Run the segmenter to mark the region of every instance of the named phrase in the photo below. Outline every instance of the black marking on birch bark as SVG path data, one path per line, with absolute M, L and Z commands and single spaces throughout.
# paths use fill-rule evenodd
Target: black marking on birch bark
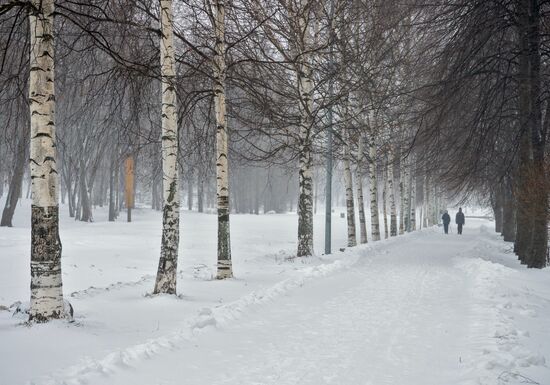
M 169 294 L 176 294 L 177 282 L 177 261 L 179 242 L 179 204 L 175 202 L 164 204 L 163 211 L 163 226 L 161 246 L 161 253 L 154 290 L 154 294 L 164 293 Z
M 58 319 L 63 317 L 63 304 L 61 272 L 61 260 L 62 246 L 59 235 L 59 211 L 57 206 L 43 207 L 32 205 L 31 208 L 31 307 L 29 313 L 29 321 L 38 322 L 45 322 L 51 319 Z M 48 282 L 48 278 L 57 277 L 58 282 L 54 281 L 55 284 L 45 284 L 44 281 Z M 55 296 L 45 295 L 53 290 L 57 292 Z M 50 302 L 49 306 L 39 306 L 45 301 Z
M 50 133 L 46 132 L 39 132 L 37 133 L 36 133 L 34 137 L 32 137 L 33 139 L 42 137 L 51 138 L 52 138 L 52 135 Z

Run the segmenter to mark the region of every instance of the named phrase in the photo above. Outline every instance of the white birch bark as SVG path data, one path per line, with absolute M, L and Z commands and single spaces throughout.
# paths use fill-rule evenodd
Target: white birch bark
M 397 236 L 397 215 L 395 198 L 394 187 L 394 171 L 393 173 L 394 165 L 394 156 L 393 151 L 390 147 L 389 152 L 388 177 L 389 202 L 390 206 L 390 236 Z
M 424 211 L 423 210 L 424 216 L 424 227 L 429 227 L 432 225 L 431 202 L 431 186 L 430 179 L 428 175 L 427 174 L 424 178 L 424 189 L 423 193 L 424 199 L 423 203 Z
M 225 91 L 226 69 L 225 46 L 225 0 L 213 0 L 213 25 L 216 38 L 214 63 L 213 67 L 214 83 L 214 94 L 216 125 L 216 145 L 217 159 L 216 163 L 218 228 L 217 253 L 218 264 L 217 267 L 217 279 L 224 279 L 233 277 L 231 256 L 230 233 L 230 208 L 228 154 L 228 133 L 226 111 L 226 96 Z
M 31 247 L 31 292 L 29 321 L 42 322 L 65 317 L 62 287 L 61 256 L 62 248 L 59 235 L 58 179 L 55 124 L 54 59 L 54 0 L 32 0 L 29 13 L 30 35 L 30 66 L 29 95 L 31 138 L 30 143 L 30 173 L 32 184 Z
M 179 212 L 180 200 L 178 184 L 178 166 L 177 162 L 178 148 L 178 137 L 177 114 L 175 82 L 175 56 L 173 38 L 173 25 L 172 0 L 160 0 L 161 26 L 162 35 L 160 45 L 161 74 L 162 90 L 162 160 L 163 182 L 163 220 L 161 252 L 154 290 L 155 294 L 161 293 L 176 294 L 177 264 L 179 241 Z
M 399 163 L 398 167 L 399 171 L 399 181 L 398 181 L 400 201 L 399 214 L 399 233 L 400 235 L 404 234 L 405 230 L 405 218 L 404 214 L 405 208 L 405 199 L 404 166 L 404 161 L 401 157 L 401 153 L 399 150 Z
M 353 185 L 351 167 L 351 156 L 348 143 L 350 139 L 348 132 L 347 139 L 348 139 L 344 145 L 344 175 L 346 192 L 347 224 L 347 229 L 348 239 L 347 246 L 350 247 L 356 246 L 357 243 L 356 238 L 355 213 L 354 201 L 353 192 Z
M 431 203 L 432 223 L 433 225 L 437 225 L 439 221 L 439 199 L 438 192 L 436 186 L 432 184 L 432 192 L 431 197 L 432 195 Z
M 388 183 L 388 166 L 386 163 L 386 167 L 383 171 L 383 191 L 382 195 L 383 213 L 383 221 L 385 234 L 384 235 L 384 239 L 387 239 L 389 236 L 388 222 L 387 213 Z
M 298 211 L 298 240 L 297 257 L 313 256 L 313 200 L 312 177 L 312 142 L 311 131 L 313 120 L 312 116 L 313 100 L 313 83 L 311 63 L 311 54 L 308 50 L 310 36 L 309 31 L 307 1 L 303 0 L 299 2 L 299 9 L 296 15 L 297 19 L 297 72 L 296 70 L 299 96 L 300 123 L 299 132 L 299 188 Z
M 407 160 L 404 160 L 402 164 L 402 169 L 403 175 L 402 180 L 404 188 L 403 187 L 404 193 L 404 199 L 403 197 L 404 202 L 403 206 L 404 210 L 401 214 L 404 219 L 404 231 L 409 232 L 411 231 L 411 185 L 409 163 L 411 163 Z
M 371 228 L 372 238 L 374 242 L 380 240 L 380 233 L 379 218 L 378 207 L 377 170 L 376 165 L 377 161 L 377 157 L 375 141 L 375 137 L 373 133 L 371 133 L 369 143 L 369 163 L 370 185 L 370 199 L 371 221 Z
M 365 215 L 364 200 L 362 183 L 363 179 L 362 164 L 364 159 L 363 154 L 363 139 L 360 135 L 358 146 L 358 152 L 356 168 L 356 175 L 357 195 L 359 214 L 360 241 L 363 244 L 368 242 L 367 235 Z
M 416 213 L 417 205 L 416 192 L 417 188 L 416 171 L 416 167 L 414 167 L 415 163 L 414 157 L 411 162 L 410 177 L 411 190 L 410 203 L 411 210 L 410 211 L 410 220 L 411 224 L 410 227 L 410 231 L 416 231 Z

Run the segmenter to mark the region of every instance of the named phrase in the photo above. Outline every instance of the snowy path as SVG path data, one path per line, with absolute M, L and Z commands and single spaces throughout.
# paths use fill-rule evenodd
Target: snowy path
M 388 248 L 375 258 L 361 260 L 350 269 L 327 278 L 308 284 L 293 294 L 279 299 L 240 321 L 219 330 L 203 334 L 187 346 L 141 363 L 137 370 L 124 371 L 104 382 L 115 384 L 179 384 L 183 378 L 187 384 L 450 384 L 456 381 L 460 353 L 465 336 L 465 325 L 456 324 L 454 320 L 462 318 L 467 311 L 468 279 L 453 266 L 451 256 L 455 253 L 445 244 L 445 249 L 435 246 L 432 238 L 422 237 L 410 245 L 416 249 L 426 251 L 403 262 L 407 252 L 397 245 Z
M 239 315 L 229 318 L 225 311 L 203 311 L 202 324 L 184 338 L 140 358 L 105 366 L 93 364 L 75 371 L 60 372 L 45 383 L 138 385 L 213 384 L 285 385 L 290 384 L 396 384 L 524 384 L 533 375 L 545 385 L 550 378 L 541 349 L 548 354 L 548 343 L 543 345 L 532 339 L 530 333 L 516 327 L 516 320 L 523 326 L 538 315 L 534 308 L 543 308 L 547 317 L 550 306 L 550 295 L 543 298 L 534 306 L 532 289 L 523 292 L 504 286 L 502 281 L 518 272 L 500 264 L 486 261 L 500 257 L 507 246 L 483 229 L 474 229 L 475 233 L 462 236 L 445 236 L 433 230 L 410 235 L 340 254 L 344 264 L 302 284 L 288 285 L 265 291 L 269 301 L 249 301 L 249 307 L 237 307 Z M 530 331 L 535 338 L 545 336 L 550 328 L 539 323 Z M 142 348 L 128 349 L 129 356 Z M 522 298 L 525 294 L 529 306 Z

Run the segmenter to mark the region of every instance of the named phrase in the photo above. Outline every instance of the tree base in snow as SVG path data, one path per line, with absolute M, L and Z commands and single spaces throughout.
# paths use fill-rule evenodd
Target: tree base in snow
M 58 206 L 43 207 L 32 205 L 31 230 L 31 297 L 29 311 L 29 321 L 36 322 L 46 322 L 52 319 L 62 319 L 73 311 L 65 308 L 62 290 L 61 255 L 62 247 L 59 235 L 59 213 Z
M 233 277 L 231 260 L 220 260 L 222 261 L 218 261 L 218 269 L 216 279 L 220 280 L 225 279 L 231 278 Z
M 28 302 L 24 303 L 17 301 L 8 307 L 10 308 L 4 307 L 1 310 L 11 311 L 13 318 L 19 318 L 23 321 L 29 324 L 38 323 L 44 323 L 54 319 L 61 320 L 65 320 L 69 322 L 74 322 L 74 310 L 72 305 L 69 301 L 65 300 L 63 302 L 63 309 L 58 316 L 49 318 L 39 317 L 31 317 L 30 312 L 30 307 Z

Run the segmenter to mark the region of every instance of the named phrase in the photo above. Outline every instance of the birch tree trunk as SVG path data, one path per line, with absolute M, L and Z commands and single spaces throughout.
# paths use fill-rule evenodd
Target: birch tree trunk
M 31 292 L 29 321 L 44 322 L 65 317 L 62 287 L 61 257 L 62 247 L 59 235 L 58 179 L 55 124 L 54 59 L 54 0 L 32 0 L 29 17 L 30 29 L 30 71 L 29 94 L 31 135 L 30 144 L 30 172 L 32 184 L 31 245 Z
M 216 38 L 215 47 L 215 55 L 213 65 L 214 84 L 213 85 L 216 123 L 216 156 L 217 202 L 218 221 L 217 252 L 217 279 L 224 279 L 233 277 L 231 256 L 230 237 L 230 209 L 228 157 L 228 136 L 226 110 L 226 99 L 225 88 L 226 70 L 225 47 L 225 0 L 213 0 L 213 26 Z
M 360 237 L 360 242 L 363 244 L 368 242 L 367 235 L 365 215 L 364 200 L 362 183 L 363 181 L 362 163 L 363 161 L 363 139 L 360 135 L 358 146 L 358 152 L 356 168 L 357 199 L 358 201 L 359 215 Z
M 180 197 L 178 185 L 178 165 L 177 161 L 178 149 L 178 135 L 175 81 L 175 56 L 173 40 L 173 27 L 172 0 L 160 0 L 161 26 L 162 35 L 160 45 L 161 74 L 162 90 L 162 161 L 163 183 L 163 221 L 161 251 L 155 285 L 153 293 L 176 294 L 178 249 L 179 245 L 179 217 Z
M 411 191 L 410 200 L 410 231 L 416 231 L 416 214 L 417 200 L 416 195 L 417 186 L 416 173 L 416 169 L 414 168 L 410 170 L 410 182 L 411 188 L 410 186 Z M 414 164 L 415 160 L 413 159 L 410 165 Z
M 389 236 L 389 232 L 387 214 L 387 199 L 388 191 L 387 193 L 388 187 L 388 176 L 387 163 L 385 169 L 383 169 L 383 190 L 382 194 L 383 216 L 383 221 L 385 234 L 384 235 L 384 239 L 387 239 Z
M 406 180 L 404 177 L 404 169 L 403 165 L 404 161 L 401 160 L 401 151 L 399 151 L 398 167 L 399 173 L 399 185 L 398 183 L 399 189 L 400 202 L 399 213 L 399 235 L 403 235 L 405 231 L 405 217 L 404 213 L 405 209 L 405 190 L 406 192 L 404 180 Z
M 439 194 L 437 186 L 433 185 L 432 188 L 432 201 L 431 199 L 432 207 L 431 206 L 432 221 L 433 225 L 437 225 L 439 222 L 440 213 L 439 210 Z
M 390 236 L 397 236 L 397 217 L 395 197 L 394 188 L 394 171 L 393 173 L 394 165 L 394 156 L 393 151 L 391 148 L 389 152 L 388 177 L 389 200 L 390 204 Z
M 406 232 L 411 232 L 411 175 L 410 171 L 409 166 L 410 161 L 405 160 L 402 168 L 403 176 L 402 181 L 403 179 L 404 193 L 404 212 L 401 213 L 404 219 L 404 227 Z
M 424 175 L 423 182 L 423 190 L 422 215 L 422 219 L 423 227 L 425 228 L 429 226 L 429 198 L 428 181 L 428 177 Z
M 298 240 L 297 257 L 313 256 L 313 211 L 312 158 L 312 146 L 311 129 L 313 121 L 312 117 L 313 99 L 313 84 L 311 62 L 311 56 L 307 48 L 309 40 L 308 11 L 307 1 L 301 0 L 297 16 L 298 36 L 298 49 L 297 55 L 298 59 L 296 75 L 298 84 L 300 117 L 299 138 L 299 187 L 298 210 Z
M 347 243 L 348 247 L 356 246 L 357 243 L 356 238 L 355 213 L 352 177 L 349 145 L 346 142 L 344 145 L 344 175 L 346 191 L 347 225 L 348 242 Z M 349 141 L 349 132 L 347 136 Z
M 371 226 L 372 238 L 374 242 L 380 240 L 380 232 L 379 219 L 378 206 L 377 171 L 376 167 L 377 159 L 374 134 L 371 133 L 371 137 L 369 141 L 369 163 L 370 185 L 370 199 L 371 221 Z

